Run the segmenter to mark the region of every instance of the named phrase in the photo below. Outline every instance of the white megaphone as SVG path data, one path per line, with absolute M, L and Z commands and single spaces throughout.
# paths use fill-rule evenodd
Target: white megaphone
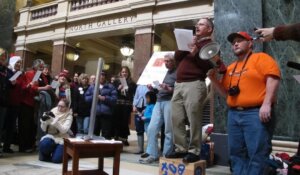
M 221 60 L 219 55 L 220 51 L 220 45 L 216 42 L 211 42 L 209 43 L 208 43 L 202 47 L 199 53 L 199 57 L 204 60 L 210 60 L 210 61 L 213 65 L 219 69 L 219 73 L 222 74 L 224 74 L 225 73 L 227 69 L 222 60 Z
M 220 49 L 220 45 L 216 42 L 211 42 L 207 44 L 202 47 L 199 53 L 199 57 L 204 60 L 208 60 L 213 58 L 217 55 L 219 54 Z

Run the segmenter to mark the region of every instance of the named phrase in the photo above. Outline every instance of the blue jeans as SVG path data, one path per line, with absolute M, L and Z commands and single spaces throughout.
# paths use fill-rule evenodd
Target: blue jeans
M 154 107 L 149 125 L 147 131 L 147 135 L 148 139 L 147 148 L 146 152 L 150 155 L 155 158 L 159 158 L 158 139 L 158 134 L 161 129 L 161 127 L 164 122 L 165 126 L 165 132 L 164 130 L 165 136 L 165 140 L 164 144 L 163 155 L 165 155 L 173 150 L 173 136 L 172 132 L 171 113 L 171 102 L 169 101 L 164 101 L 160 102 L 156 102 L 155 106 Z
M 89 121 L 90 117 L 88 116 L 83 117 L 79 116 L 76 118 L 77 123 L 78 133 L 85 134 L 89 133 L 88 132 L 89 126 Z
M 228 138 L 230 158 L 233 171 L 233 175 L 262 175 L 265 167 L 266 167 L 266 161 L 268 158 L 272 148 L 271 142 L 272 136 L 272 121 L 266 123 L 262 123 L 259 118 L 259 108 L 256 108 L 243 111 L 239 111 L 230 109 L 228 113 Z
M 62 163 L 63 153 L 63 145 L 57 144 L 50 138 L 44 138 L 44 139 L 40 141 L 39 146 L 39 159 L 40 161 L 44 161 L 56 163 Z

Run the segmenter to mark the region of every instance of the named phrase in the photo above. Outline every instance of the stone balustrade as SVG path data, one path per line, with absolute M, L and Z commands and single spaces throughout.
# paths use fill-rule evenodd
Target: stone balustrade
M 49 6 L 42 8 L 31 11 L 31 20 L 33 20 L 49 17 L 49 16 L 53 16 L 57 14 L 57 10 L 58 6 L 56 3 L 55 5 Z
M 71 6 L 70 10 L 73 11 L 77 10 L 84 9 L 96 6 L 98 6 L 102 5 L 116 2 L 122 1 L 124 0 L 76 0 L 71 2 Z

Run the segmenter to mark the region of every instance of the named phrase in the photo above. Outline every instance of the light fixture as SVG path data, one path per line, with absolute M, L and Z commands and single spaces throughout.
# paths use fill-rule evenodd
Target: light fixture
M 80 55 L 81 54 L 77 51 L 75 51 L 74 58 L 73 60 L 76 61 L 79 59 Z
M 121 47 L 120 50 L 121 54 L 126 57 L 128 57 L 132 55 L 134 51 L 134 49 L 127 45 L 125 45 Z
M 104 70 L 108 70 L 110 67 L 110 65 L 108 64 L 104 64 L 103 67 Z
M 160 52 L 161 50 L 161 45 L 159 44 L 154 44 L 153 47 L 153 52 Z
M 66 55 L 66 59 L 70 61 L 77 61 L 79 59 L 80 55 L 81 54 L 77 51 L 73 52 L 75 53 L 67 53 Z

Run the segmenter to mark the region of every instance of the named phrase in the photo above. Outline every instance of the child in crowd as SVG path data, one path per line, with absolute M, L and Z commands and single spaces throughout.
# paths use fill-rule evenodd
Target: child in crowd
M 137 113 L 135 116 L 136 131 L 139 133 L 143 133 L 145 130 L 147 135 L 147 129 L 150 122 L 153 109 L 156 102 L 156 93 L 152 91 L 150 91 L 145 94 L 146 99 L 146 103 L 147 103 L 146 107 L 143 111 L 142 113 L 137 112 Z M 139 140 L 138 140 L 140 152 L 145 149 L 143 149 L 144 144 L 141 145 L 140 143 L 144 143 L 144 137 L 138 137 Z

